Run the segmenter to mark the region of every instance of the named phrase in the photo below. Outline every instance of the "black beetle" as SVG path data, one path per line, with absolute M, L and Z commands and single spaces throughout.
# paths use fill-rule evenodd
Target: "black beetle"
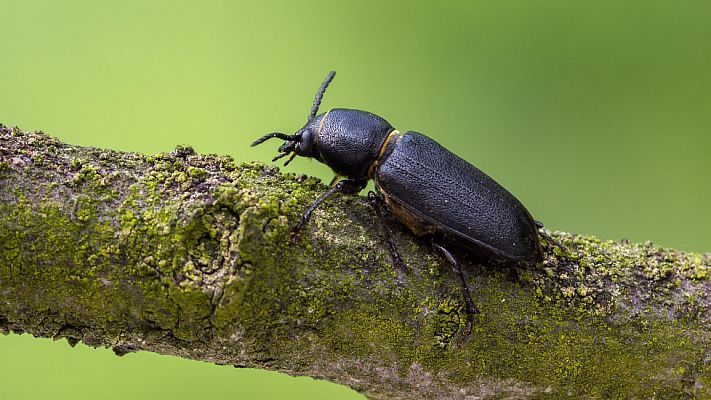
M 369 112 L 351 109 L 334 109 L 316 116 L 324 92 L 335 75 L 332 70 L 317 93 L 306 125 L 292 135 L 276 132 L 261 137 L 251 145 L 255 146 L 273 137 L 285 140 L 273 161 L 291 154 L 285 166 L 297 155 L 314 158 L 332 168 L 337 175 L 346 178 L 333 186 L 308 208 L 292 232 L 292 239 L 309 219 L 312 211 L 336 190 L 350 195 L 360 192 L 370 179 L 374 180 L 377 191 L 383 198 L 369 192 L 369 198 L 376 206 L 384 202 L 393 215 L 416 235 L 431 235 L 452 238 L 481 256 L 487 256 L 507 262 L 531 264 L 542 261 L 542 251 L 538 238 L 538 229 L 541 225 L 535 221 L 525 207 L 510 193 L 486 174 L 426 136 L 412 131 L 402 134 L 382 118 Z M 436 247 L 458 271 L 469 314 L 478 312 L 469 297 L 469 291 L 458 264 L 449 252 L 437 243 Z

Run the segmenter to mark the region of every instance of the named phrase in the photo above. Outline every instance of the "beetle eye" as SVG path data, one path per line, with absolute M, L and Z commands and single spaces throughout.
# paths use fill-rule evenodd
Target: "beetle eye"
M 298 149 L 299 154 L 307 157 L 311 157 L 311 152 L 313 139 L 313 135 L 311 129 L 305 129 L 302 134 L 298 146 L 297 151 Z

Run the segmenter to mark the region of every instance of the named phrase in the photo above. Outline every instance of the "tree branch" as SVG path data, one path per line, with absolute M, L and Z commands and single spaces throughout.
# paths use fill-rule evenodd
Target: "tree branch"
M 411 271 L 393 268 L 372 210 L 361 197 L 335 196 L 321 207 L 304 230 L 297 245 L 289 245 L 289 227 L 325 188 L 317 179 L 281 173 L 275 168 L 256 163 L 236 164 L 230 157 L 195 154 L 189 146 L 153 156 L 70 146 L 41 133 L 28 133 L 0 125 L 0 330 L 111 347 L 119 354 L 144 350 L 242 367 L 261 368 L 325 379 L 345 384 L 373 398 L 556 397 L 569 396 L 665 398 L 687 395 L 711 396 L 709 281 L 710 255 L 683 253 L 646 244 L 603 241 L 587 236 L 553 233 L 571 252 L 547 246 L 544 264 L 512 270 L 495 265 L 476 265 L 463 250 L 458 252 L 479 310 L 471 336 L 462 336 L 464 306 L 454 273 L 430 251 L 426 241 L 415 238 L 391 220 L 395 243 Z

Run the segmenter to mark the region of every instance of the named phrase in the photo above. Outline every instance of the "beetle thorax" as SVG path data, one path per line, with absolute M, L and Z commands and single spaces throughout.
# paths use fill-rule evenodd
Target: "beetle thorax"
M 306 157 L 313 157 L 331 167 L 337 174 L 360 180 L 366 180 L 368 176 L 368 169 L 377 160 L 382 145 L 393 127 L 384 119 L 374 114 L 365 111 L 346 109 L 334 109 L 315 118 L 304 127 L 302 135 L 302 140 L 299 146 L 299 154 Z

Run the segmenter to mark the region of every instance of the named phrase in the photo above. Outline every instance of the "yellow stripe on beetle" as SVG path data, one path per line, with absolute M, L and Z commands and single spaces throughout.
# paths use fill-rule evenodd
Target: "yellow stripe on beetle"
M 369 166 L 367 175 L 368 179 L 371 179 L 375 169 L 378 164 L 380 159 L 384 153 L 387 147 L 390 142 L 395 136 L 399 136 L 400 132 L 396 129 L 393 129 L 388 135 L 381 146 L 377 157 L 375 161 Z

